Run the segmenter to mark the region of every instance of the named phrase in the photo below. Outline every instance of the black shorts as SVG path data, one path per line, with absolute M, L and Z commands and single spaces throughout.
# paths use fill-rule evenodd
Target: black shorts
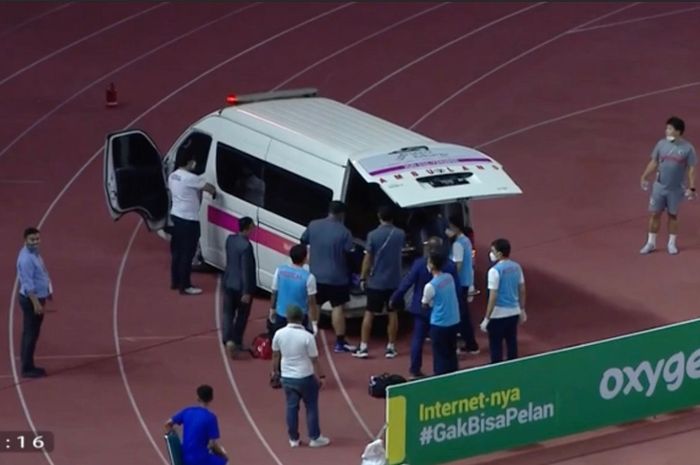
M 373 313 L 382 313 L 385 307 L 389 312 L 394 310 L 389 308 L 389 302 L 395 290 L 381 290 L 368 288 L 366 292 L 367 298 L 367 310 Z
M 345 304 L 350 301 L 350 289 L 349 285 L 333 285 L 318 283 L 317 286 L 316 301 L 319 306 L 321 306 L 329 301 L 332 307 L 337 307 Z

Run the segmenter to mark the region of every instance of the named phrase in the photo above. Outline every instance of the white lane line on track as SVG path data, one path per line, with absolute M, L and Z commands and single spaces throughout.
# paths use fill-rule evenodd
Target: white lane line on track
M 4 78 L 0 79 L 0 86 L 1 86 L 32 68 L 68 50 L 88 40 L 131 20 L 146 14 L 161 7 L 165 6 L 168 2 L 163 2 L 144 10 L 138 12 L 113 23 L 64 46 L 25 66 Z
M 412 124 L 409 128 L 413 129 L 455 98 L 478 83 L 513 63 L 550 44 L 570 34 L 570 32 L 578 28 L 585 26 L 633 7 L 640 3 L 632 3 L 590 20 L 556 35 L 530 48 L 510 59 L 493 68 L 479 77 L 471 81 L 454 92 L 433 107 Z

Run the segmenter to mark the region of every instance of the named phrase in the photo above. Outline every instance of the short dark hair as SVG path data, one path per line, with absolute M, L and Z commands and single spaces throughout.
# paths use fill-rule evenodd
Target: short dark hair
M 459 217 L 457 216 L 449 216 L 448 221 L 449 225 L 452 226 L 456 227 L 459 231 L 463 231 L 464 227 Z
M 500 238 L 493 241 L 491 245 L 496 251 L 501 253 L 505 257 L 509 257 L 511 252 L 511 243 L 506 239 Z
M 676 130 L 683 134 L 685 130 L 685 122 L 680 118 L 676 116 L 671 116 L 666 122 L 666 124 L 671 126 Z
M 293 323 L 301 323 L 303 320 L 303 310 L 299 306 L 295 305 L 290 305 L 286 310 L 286 318 L 288 322 Z
M 383 205 L 379 207 L 378 212 L 379 219 L 386 222 L 392 222 L 394 219 L 394 209 L 389 205 Z
M 297 265 L 303 263 L 307 256 L 307 246 L 300 244 L 298 244 L 293 246 L 290 250 L 289 255 L 293 263 Z
M 336 216 L 342 214 L 346 212 L 346 206 L 343 202 L 339 201 L 331 201 L 329 205 L 329 213 Z
M 24 231 L 23 235 L 24 239 L 26 239 L 30 236 L 36 234 L 37 234 L 41 231 L 35 227 L 27 227 Z
M 197 395 L 199 400 L 205 403 L 210 403 L 213 399 L 213 388 L 208 385 L 200 385 L 197 389 Z
M 445 258 L 446 258 L 444 254 L 436 251 L 432 251 L 429 256 L 429 260 L 436 269 L 441 270 L 444 266 L 445 262 Z
M 254 224 L 253 219 L 249 217 L 244 217 L 239 220 L 239 231 L 243 232 L 246 231 L 251 228 Z

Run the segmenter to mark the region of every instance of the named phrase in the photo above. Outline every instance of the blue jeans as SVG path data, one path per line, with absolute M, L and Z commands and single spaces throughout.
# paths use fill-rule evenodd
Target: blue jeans
M 429 317 L 427 315 L 417 314 L 413 314 L 414 321 L 410 353 L 410 374 L 415 376 L 421 374 L 422 360 L 423 346 L 427 337 L 428 337 L 430 329 Z
M 319 413 L 318 408 L 319 385 L 314 375 L 303 378 L 292 378 L 282 377 L 281 380 L 284 390 L 286 398 L 286 419 L 289 438 L 293 440 L 299 440 L 298 421 L 298 417 L 300 401 L 303 401 L 305 406 L 308 431 L 310 439 L 314 440 L 320 437 Z

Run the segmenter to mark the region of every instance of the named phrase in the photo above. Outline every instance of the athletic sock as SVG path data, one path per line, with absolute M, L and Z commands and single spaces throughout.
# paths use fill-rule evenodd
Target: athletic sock
M 388 343 L 386 348 L 390 350 L 394 350 L 395 349 L 394 344 L 395 343 Z
M 363 342 L 361 342 L 360 345 L 360 351 L 367 350 L 368 346 L 367 343 Z
M 649 233 L 647 243 L 655 246 L 656 245 L 656 241 L 657 235 L 656 233 Z
M 668 244 L 671 246 L 675 246 L 676 244 L 677 235 L 673 234 L 671 234 L 670 236 L 669 234 L 669 239 Z
M 336 344 L 339 345 L 345 345 L 346 343 L 345 337 L 343 334 L 342 336 L 338 335 L 336 340 Z

